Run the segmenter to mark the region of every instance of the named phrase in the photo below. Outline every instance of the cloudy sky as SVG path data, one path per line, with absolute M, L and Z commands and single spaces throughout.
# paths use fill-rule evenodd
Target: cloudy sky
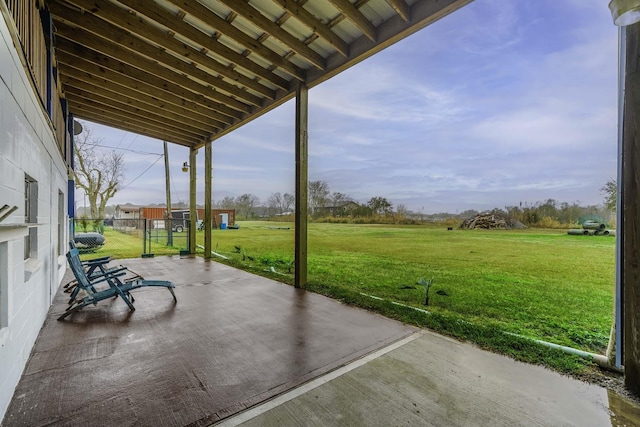
M 605 0 L 478 0 L 310 91 L 309 132 L 309 179 L 327 181 L 331 191 L 340 191 L 363 203 L 373 196 L 385 197 L 396 206 L 403 203 L 408 209 L 426 213 L 481 210 L 549 199 L 595 205 L 603 201 L 599 189 L 616 174 L 618 30 L 613 23 Z M 292 101 L 213 143 L 213 199 L 252 193 L 265 201 L 272 192 L 294 192 L 294 105 Z M 163 142 L 85 122 L 104 145 L 124 150 L 127 170 L 124 186 L 111 203 L 163 203 L 164 194 Z M 173 201 L 188 201 L 188 174 L 181 172 L 181 164 L 188 159 L 188 149 L 172 145 L 170 155 Z M 204 150 L 200 149 L 198 203 L 203 203 L 203 180 Z M 79 207 L 83 199 L 81 192 L 76 196 Z

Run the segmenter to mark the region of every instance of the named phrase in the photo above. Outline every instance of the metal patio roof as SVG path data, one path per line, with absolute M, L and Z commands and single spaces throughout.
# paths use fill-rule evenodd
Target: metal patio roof
M 238 0 L 46 0 L 53 19 L 54 46 L 62 93 L 75 117 L 195 148 L 199 147 L 243 125 L 293 97 L 299 81 L 312 87 L 472 1 L 466 0 Z

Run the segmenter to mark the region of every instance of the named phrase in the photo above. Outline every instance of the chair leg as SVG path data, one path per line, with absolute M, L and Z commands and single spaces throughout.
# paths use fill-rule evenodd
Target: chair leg
M 80 301 L 82 302 L 78 302 L 76 306 L 67 308 L 67 310 L 60 316 L 59 316 L 57 320 L 60 321 L 64 319 L 71 314 L 76 312 L 77 311 L 90 304 L 95 303 L 92 301 Z
M 169 287 L 167 289 L 169 290 L 173 297 L 174 301 L 174 303 L 177 303 L 177 299 L 173 288 Z

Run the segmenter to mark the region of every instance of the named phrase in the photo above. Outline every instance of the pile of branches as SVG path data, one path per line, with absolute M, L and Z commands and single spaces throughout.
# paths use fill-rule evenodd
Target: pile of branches
M 486 213 L 481 213 L 474 216 L 463 221 L 460 226 L 461 229 L 502 229 L 525 228 L 527 227 L 517 220 L 509 217 L 499 212 L 490 212 Z

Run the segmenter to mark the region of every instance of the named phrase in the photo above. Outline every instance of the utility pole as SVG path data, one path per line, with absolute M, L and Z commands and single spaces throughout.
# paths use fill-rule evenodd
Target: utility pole
M 167 210 L 166 215 L 165 228 L 167 231 L 168 235 L 167 246 L 173 246 L 173 240 L 172 229 L 173 227 L 172 220 L 171 199 L 170 186 L 169 159 L 168 154 L 168 145 L 167 141 L 163 141 L 164 143 L 164 152 L 165 174 L 166 196 L 166 206 Z

